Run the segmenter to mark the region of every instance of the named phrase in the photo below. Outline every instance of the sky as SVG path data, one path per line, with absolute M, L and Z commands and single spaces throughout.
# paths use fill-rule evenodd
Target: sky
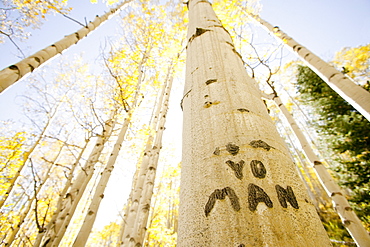
M 326 61 L 332 60 L 335 53 L 344 47 L 353 47 L 370 43 L 370 0 L 364 0 L 265 0 L 261 0 L 262 6 L 261 17 L 275 26 L 279 26 L 279 28 L 307 48 Z M 18 42 L 25 54 L 30 55 L 61 39 L 65 35 L 70 34 L 81 28 L 79 25 L 61 16 L 52 16 L 37 30 L 31 30 L 33 36 L 26 42 Z M 106 41 L 110 39 L 114 39 L 119 30 L 119 15 L 116 15 L 77 44 L 64 52 L 61 56 L 70 56 L 83 53 L 86 61 L 94 63 Z M 17 94 L 22 94 L 26 88 L 27 80 L 22 80 L 0 95 L 0 120 L 13 119 L 18 122 L 22 115 L 18 106 Z M 87 0 L 70 0 L 69 5 L 74 8 L 70 15 L 83 23 L 85 18 L 92 21 L 95 15 L 101 15 L 109 8 L 100 0 L 98 4 L 92 4 Z M 6 45 L 0 43 L 0 70 L 18 61 L 17 50 L 8 41 Z M 174 115 L 181 113 L 179 106 L 181 96 L 171 99 L 173 106 L 169 106 Z M 171 119 L 170 124 L 175 126 L 172 131 L 181 132 L 181 123 L 175 122 L 179 119 Z M 105 222 L 102 218 L 97 220 Z

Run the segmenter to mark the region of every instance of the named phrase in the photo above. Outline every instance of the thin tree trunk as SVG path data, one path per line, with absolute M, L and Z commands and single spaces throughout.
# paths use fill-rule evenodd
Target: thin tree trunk
M 189 12 L 189 20 L 185 87 L 183 101 L 184 120 L 183 125 L 183 159 L 181 173 L 181 181 L 178 241 L 177 246 L 181 247 L 196 246 L 314 246 L 318 243 L 322 246 L 332 246 L 329 239 L 312 204 L 288 152 L 273 123 L 260 96 L 256 82 L 248 76 L 240 56 L 236 51 L 229 34 L 224 28 L 212 9 L 211 4 L 204 0 L 190 0 L 188 4 Z
M 94 173 L 95 168 L 94 168 L 103 150 L 105 144 L 108 140 L 113 130 L 116 121 L 115 118 L 116 111 L 114 110 L 109 120 L 108 119 L 103 127 L 102 134 L 98 136 L 96 143 L 83 169 L 78 173 L 77 177 L 64 199 L 61 208 L 59 212 L 57 212 L 58 216 L 56 220 L 52 222 L 48 232 L 45 235 L 42 247 L 53 246 L 58 246 L 63 237 L 65 232 L 77 206 L 79 201 L 81 198 L 87 185 Z
M 149 135 L 143 154 L 143 156 L 137 177 L 137 181 L 132 189 L 132 196 L 131 203 L 126 210 L 127 212 L 123 220 L 123 223 L 121 227 L 119 245 L 126 246 L 130 240 L 133 233 L 133 228 L 135 223 L 136 217 L 138 210 L 140 198 L 141 197 L 144 186 L 145 179 L 151 157 L 153 155 L 152 150 L 152 143 L 154 139 L 153 133 Z M 166 79 L 159 97 L 157 101 L 157 106 L 152 119 L 152 128 L 156 129 L 162 108 L 161 107 L 163 103 L 167 85 L 168 81 L 168 77 L 170 72 L 169 68 Z
M 319 179 L 327 194 L 331 199 L 334 207 L 336 211 L 340 217 L 344 226 L 348 231 L 358 246 L 370 247 L 370 237 L 367 231 L 349 204 L 341 189 L 331 176 L 327 169 L 316 154 L 315 154 L 306 138 L 287 109 L 278 96 L 271 95 L 274 101 L 286 118 L 290 126 L 297 137 L 307 158 L 311 163 Z
M 97 213 L 102 199 L 104 195 L 104 191 L 109 179 L 120 150 L 121 146 L 130 123 L 132 115 L 137 107 L 138 107 L 139 95 L 143 81 L 143 67 L 148 57 L 152 47 L 147 47 L 139 64 L 138 68 L 139 74 L 134 95 L 132 96 L 133 100 L 132 106 L 130 108 L 127 113 L 127 116 L 121 129 L 114 147 L 110 157 L 99 181 L 92 200 L 86 215 L 83 223 L 73 245 L 73 246 L 77 247 L 85 245 L 87 241 L 96 218 Z
M 51 123 L 55 117 L 60 104 L 58 104 L 53 112 L 50 117 L 49 117 L 47 122 L 42 131 L 38 137 L 38 138 L 33 144 L 27 152 L 23 155 L 23 159 L 21 161 L 22 163 L 15 174 L 10 181 L 10 185 L 7 189 L 7 191 L 3 197 L 0 202 L 0 208 L 2 207 L 9 196 L 15 185 L 19 176 L 20 176 L 29 158 L 35 149 L 39 144 L 44 137 L 46 132 L 49 128 Z
M 126 0 L 120 4 L 115 8 L 110 9 L 110 11 L 101 16 L 96 16 L 96 18 L 86 26 L 80 29 L 76 32 L 72 34 L 66 36 L 60 40 L 53 44 L 43 49 L 13 65 L 10 66 L 0 71 L 0 93 L 13 84 L 19 80 L 28 73 L 32 72 L 47 61 L 58 54 L 60 54 L 66 49 L 75 44 L 107 20 L 114 14 L 122 9 L 124 5 L 132 1 L 133 0 Z
M 273 26 L 269 23 L 258 16 L 251 14 L 250 15 L 270 32 L 280 39 L 289 47 L 320 77 L 336 92 L 366 118 L 370 121 L 370 92 L 355 83 L 352 79 L 345 75 L 301 45 L 282 31 L 277 26 Z
M 133 238 L 135 243 L 129 246 L 142 246 L 145 238 L 145 234 L 147 229 L 147 224 L 150 210 L 151 202 L 157 169 L 160 151 L 162 147 L 162 139 L 165 128 L 166 117 L 168 109 L 168 104 L 170 92 L 172 84 L 172 78 L 170 78 L 166 92 L 164 103 L 159 122 L 156 134 L 153 148 L 154 154 L 151 158 L 145 180 L 145 188 L 140 199 L 139 206 L 140 209 L 136 219 L 133 231 Z
M 67 192 L 70 187 L 71 186 L 74 172 L 82 157 L 90 141 L 90 138 L 89 138 L 85 140 L 85 144 L 84 146 L 79 153 L 79 154 L 71 168 L 68 174 L 66 183 L 65 184 L 62 191 L 59 195 L 57 204 L 55 212 L 54 212 L 50 221 L 46 228 L 41 232 L 39 232 L 33 245 L 33 247 L 37 247 L 41 245 L 41 241 L 44 236 L 55 223 L 56 220 L 58 216 L 58 213 L 62 211 L 61 209 L 63 201 Z
M 108 161 L 106 166 L 99 181 L 90 205 L 86 215 L 84 221 L 76 238 L 73 244 L 74 247 L 85 246 L 96 218 L 96 217 L 101 201 L 104 197 L 104 192 L 109 179 L 112 172 L 121 147 L 128 128 L 131 120 L 131 113 L 129 113 L 125 120 L 123 125 L 118 135 L 118 137 Z
M 17 224 L 13 229 L 13 230 L 10 236 L 7 240 L 5 246 L 10 246 L 13 242 L 17 234 L 21 228 L 23 223 L 24 223 L 25 219 L 30 212 L 33 203 L 35 200 L 35 204 L 37 204 L 37 197 L 43 186 L 49 178 L 50 176 L 51 171 L 54 167 L 65 145 L 63 145 L 58 152 L 52 163 L 48 168 L 48 169 L 45 173 L 44 177 L 41 183 L 40 183 L 37 188 L 35 183 L 35 186 L 34 191 L 32 197 L 27 201 L 27 205 L 25 210 L 24 210 L 20 216 L 19 222 Z M 35 212 L 37 215 L 37 212 L 35 208 Z M 36 179 L 35 176 L 34 179 Z
M 150 145 L 147 151 L 150 155 L 147 155 L 146 163 L 143 162 L 143 172 L 141 173 L 140 182 L 135 194 L 135 204 L 130 208 L 128 226 L 125 230 L 123 244 L 123 246 L 142 246 L 144 240 L 149 213 L 151 197 L 152 197 L 155 177 L 158 161 L 165 121 L 168 108 L 168 102 L 173 79 L 172 77 L 168 79 L 169 74 L 171 73 L 169 69 L 165 84 L 163 95 L 165 96 L 159 99 L 162 103 L 158 102 L 157 114 L 155 114 L 155 118 L 154 125 L 156 129 L 156 135 L 155 133 L 154 143 Z M 160 121 L 156 127 L 158 119 Z

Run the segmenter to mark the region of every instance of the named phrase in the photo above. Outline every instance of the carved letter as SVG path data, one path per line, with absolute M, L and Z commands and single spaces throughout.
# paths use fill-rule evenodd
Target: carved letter
M 258 203 L 263 202 L 265 203 L 267 207 L 272 208 L 273 206 L 273 204 L 269 197 L 264 190 L 260 187 L 254 184 L 250 183 L 248 186 L 248 196 L 249 208 L 251 211 L 255 211 L 257 207 Z
M 250 164 L 253 175 L 258 178 L 265 178 L 266 174 L 266 169 L 262 162 L 257 160 L 252 160 Z
M 205 213 L 206 217 L 209 216 L 210 213 L 214 206 L 216 202 L 216 200 L 224 200 L 226 196 L 228 196 L 230 200 L 232 208 L 236 211 L 239 211 L 240 209 L 239 199 L 234 190 L 229 187 L 226 187 L 221 190 L 217 189 L 209 196 L 209 199 L 205 206 Z
M 280 203 L 283 208 L 287 208 L 287 201 L 293 206 L 291 207 L 298 209 L 299 207 L 299 206 L 293 191 L 291 187 L 287 185 L 287 189 L 285 189 L 279 185 L 277 185 L 275 186 L 278 197 L 278 199 Z
M 229 160 L 225 162 L 227 163 L 226 164 L 234 171 L 236 177 L 241 180 L 243 177 L 243 170 L 242 172 L 245 163 L 242 159 L 239 163 L 234 163 L 233 161 Z
M 239 146 L 238 146 L 234 144 L 230 143 L 226 145 L 226 150 L 231 154 L 234 156 L 238 153 L 240 149 Z

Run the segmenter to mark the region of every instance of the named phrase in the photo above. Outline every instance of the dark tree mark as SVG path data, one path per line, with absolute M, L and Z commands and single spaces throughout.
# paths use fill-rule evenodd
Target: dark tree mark
M 212 31 L 210 29 L 198 28 L 196 28 L 196 30 L 195 34 L 192 35 L 189 39 L 188 43 L 192 42 L 195 38 L 199 36 L 208 31 Z
M 188 94 L 193 90 L 191 89 L 185 94 L 184 94 L 183 98 L 181 100 L 180 104 L 182 111 L 183 109 L 183 104 L 182 106 L 184 98 L 188 96 Z
M 254 184 L 250 183 L 248 186 L 248 198 L 249 208 L 251 211 L 255 211 L 258 205 L 258 203 L 263 202 L 265 203 L 267 207 L 272 208 L 273 206 L 273 204 L 269 197 L 264 190 L 260 187 Z
M 18 70 L 18 67 L 16 65 L 12 65 L 8 67 L 9 69 L 14 70 Z
M 287 208 L 287 201 L 291 204 L 293 208 L 299 209 L 299 206 L 293 191 L 291 187 L 287 185 L 287 189 L 285 189 L 279 185 L 276 185 L 275 187 L 278 197 L 278 199 L 280 203 L 283 208 Z
M 215 151 L 212 153 L 215 155 L 220 155 L 220 151 L 219 147 L 216 147 Z
M 210 79 L 205 82 L 207 84 L 205 85 L 209 85 L 209 84 L 217 82 L 217 79 Z
M 27 65 L 30 67 L 31 72 L 33 72 L 35 68 L 30 64 Z
M 226 160 L 226 164 L 234 171 L 236 177 L 241 180 L 243 177 L 243 170 L 242 172 L 245 162 L 242 160 L 237 163 L 232 162 L 234 161 L 229 160 L 227 162 Z
M 231 154 L 235 156 L 237 153 L 238 155 L 239 150 L 240 150 L 239 146 L 235 145 L 231 143 L 230 143 L 226 145 L 226 150 Z
M 204 107 L 207 108 L 209 108 L 212 104 L 212 102 L 208 101 L 204 103 Z
M 244 108 L 240 108 L 236 110 L 239 110 L 237 111 L 244 112 L 250 112 L 250 111 Z
M 318 165 L 322 165 L 322 162 L 318 161 L 314 161 L 314 166 Z
M 262 148 L 268 151 L 272 148 L 273 148 L 273 147 L 269 145 L 265 142 L 261 140 L 254 140 L 252 141 L 248 144 L 254 148 Z
M 342 196 L 344 195 L 340 192 L 332 192 L 330 196 L 332 197 L 336 195 L 338 195 Z
M 216 200 L 224 200 L 226 196 L 228 196 L 230 200 L 232 208 L 235 210 L 233 211 L 239 211 L 240 209 L 239 199 L 234 190 L 229 187 L 226 187 L 221 190 L 217 189 L 210 195 L 208 201 L 205 206 L 205 213 L 206 217 L 209 216 L 210 213 L 214 206 L 216 202 Z
M 234 47 L 234 44 L 228 41 L 226 41 L 227 44 L 233 47 Z
M 274 26 L 273 31 L 275 32 L 279 31 L 279 27 L 278 26 Z
M 204 33 L 211 30 L 207 29 L 199 28 L 196 28 L 196 30 L 195 37 L 194 38 L 203 34 Z
M 245 247 L 245 245 L 244 244 L 240 244 L 240 245 L 237 246 L 239 247 Z
M 252 160 L 250 164 L 253 175 L 258 178 L 265 178 L 266 174 L 266 169 L 264 165 L 261 161 L 256 160 Z
M 210 97 L 209 96 L 209 95 L 205 95 L 204 98 Z
M 237 49 L 233 48 L 232 50 L 243 62 L 243 59 L 240 53 L 235 50 Z

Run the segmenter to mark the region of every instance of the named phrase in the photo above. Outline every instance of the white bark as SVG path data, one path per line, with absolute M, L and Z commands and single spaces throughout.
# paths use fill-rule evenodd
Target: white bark
M 327 194 L 331 199 L 334 207 L 336 211 L 340 217 L 344 226 L 348 231 L 358 246 L 370 247 L 370 236 L 365 228 L 349 204 L 341 189 L 331 176 L 327 169 L 314 152 L 306 138 L 293 118 L 278 96 L 272 98 L 276 104 L 284 115 L 289 123 L 289 124 L 299 141 L 306 156 L 311 163 L 319 179 Z
M 65 232 L 77 206 L 79 201 L 81 198 L 87 185 L 94 173 L 95 168 L 94 167 L 98 160 L 101 154 L 105 144 L 109 138 L 111 134 L 114 127 L 115 121 L 114 117 L 115 113 L 114 111 L 111 117 L 105 124 L 103 129 L 103 133 L 99 136 L 95 145 L 84 167 L 84 169 L 79 172 L 76 179 L 68 192 L 65 197 L 62 204 L 61 209 L 55 222 L 51 222 L 52 224 L 48 231 L 45 235 L 42 246 L 44 247 L 49 246 L 58 246 L 63 237 Z
M 143 189 L 146 176 L 151 158 L 153 155 L 153 149 L 152 151 L 154 137 L 153 134 L 150 134 L 147 141 L 143 154 L 142 160 L 138 171 L 136 183 L 132 189 L 131 195 L 131 203 L 127 205 L 126 213 L 122 223 L 119 244 L 125 246 L 129 243 L 132 236 L 136 218 L 138 211 L 140 198 L 142 194 Z M 161 111 L 168 80 L 170 70 L 169 68 L 162 90 L 158 99 L 156 103 L 156 108 L 151 121 L 151 128 L 156 129 Z
M 0 93 L 13 84 L 19 80 L 28 73 L 33 72 L 37 68 L 56 55 L 61 53 L 72 45 L 75 44 L 111 17 L 122 9 L 126 3 L 128 3 L 133 0 L 127 0 L 120 4 L 115 8 L 110 9 L 110 11 L 101 16 L 96 16 L 96 18 L 85 27 L 81 28 L 76 32 L 72 34 L 66 36 L 60 40 L 53 44 L 43 49 L 13 65 L 10 66 L 0 71 Z
M 87 211 L 84 221 L 73 245 L 74 247 L 85 246 L 95 221 L 96 217 L 101 201 L 104 197 L 104 192 L 112 172 L 120 150 L 129 125 L 131 120 L 131 113 L 129 113 L 124 122 L 123 126 L 122 126 L 108 161 L 98 183 L 93 197 L 90 205 Z
M 345 75 L 301 45 L 282 31 L 277 27 L 272 25 L 258 16 L 250 14 L 253 17 L 264 27 L 278 38 L 282 40 L 284 44 L 290 48 L 319 76 L 336 92 L 366 118 L 370 121 L 370 92 L 358 85 L 350 78 Z
M 162 147 L 162 141 L 163 133 L 165 129 L 166 116 L 168 111 L 168 106 L 169 98 L 173 80 L 172 76 L 168 81 L 168 85 L 165 92 L 164 102 L 163 103 L 155 136 L 155 138 L 152 149 L 153 154 L 150 158 L 150 160 L 144 183 L 145 187 L 140 198 L 138 216 L 137 214 L 131 238 L 129 246 L 142 246 L 144 242 L 145 235 L 147 228 L 147 224 L 149 216 L 151 202 L 157 169 L 160 151 Z
M 55 117 L 60 105 L 60 103 L 54 108 L 53 112 L 49 118 L 48 118 L 47 122 L 42 131 L 35 142 L 32 145 L 28 151 L 24 153 L 23 158 L 17 172 L 16 173 L 9 182 L 10 184 L 3 198 L 1 199 L 0 204 L 0 208 L 2 207 L 9 196 L 14 187 L 17 182 L 18 177 L 20 176 L 27 162 L 34 151 L 44 137 L 50 126 Z
M 183 102 L 184 119 L 183 130 L 183 157 L 181 175 L 178 247 L 197 246 L 317 246 L 332 246 L 329 239 L 291 159 L 260 97 L 256 82 L 249 77 L 227 31 L 222 26 L 208 2 L 203 0 L 190 0 L 188 4 L 189 10 L 189 21 L 185 87 Z
M 55 223 L 56 220 L 58 216 L 58 213 L 62 211 L 63 200 L 70 187 L 71 186 L 74 172 L 82 157 L 90 141 L 90 138 L 85 140 L 85 145 L 84 145 L 75 161 L 70 170 L 67 177 L 67 180 L 63 188 L 63 189 L 59 195 L 57 204 L 56 205 L 56 209 L 52 216 L 50 221 L 43 232 L 39 232 L 33 245 L 33 247 L 37 247 L 40 246 L 42 239 L 44 236 Z
M 57 161 L 64 147 L 64 144 L 59 150 L 51 165 L 50 165 L 45 173 L 45 174 L 42 181 L 38 186 L 38 187 L 34 189 L 32 197 L 30 197 L 26 203 L 26 207 L 23 211 L 20 217 L 19 221 L 13 229 L 5 244 L 5 246 L 11 246 L 11 245 L 15 239 L 15 238 L 22 226 L 26 218 L 29 214 L 33 203 L 38 203 L 37 201 L 37 197 L 43 186 L 49 178 L 52 170 L 54 168 Z M 36 214 L 38 213 L 35 208 Z

